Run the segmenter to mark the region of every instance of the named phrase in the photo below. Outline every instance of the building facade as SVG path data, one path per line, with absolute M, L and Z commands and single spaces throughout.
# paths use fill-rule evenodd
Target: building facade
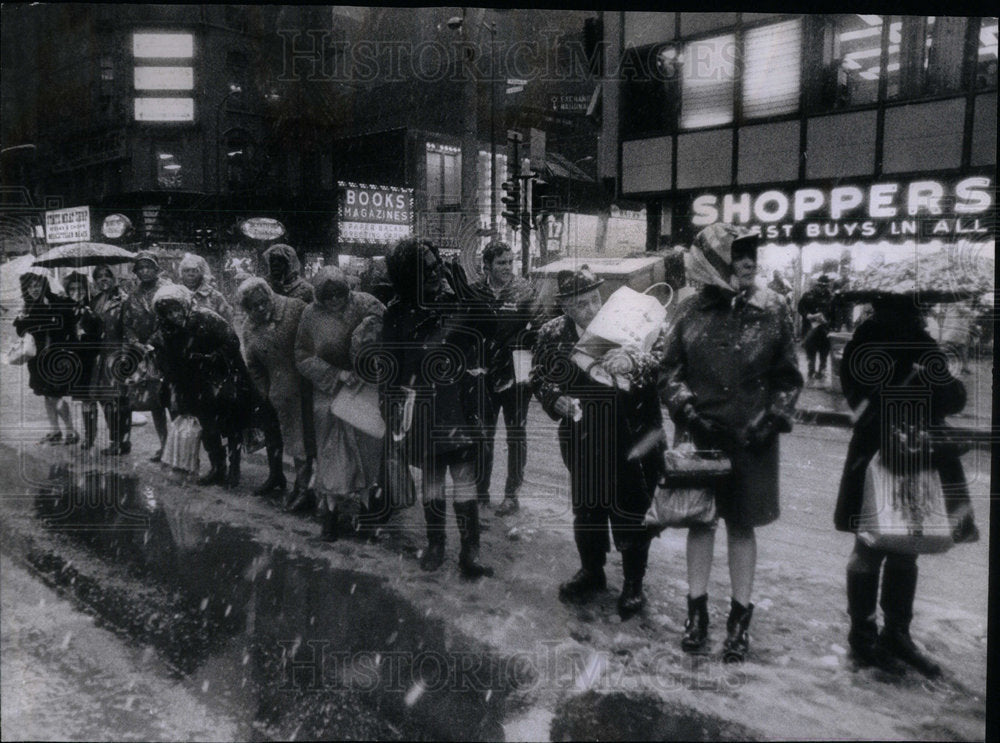
M 615 179 L 620 195 L 645 201 L 648 220 L 647 248 L 689 243 L 699 228 L 718 220 L 758 227 L 767 241 L 801 246 L 814 241 L 846 244 L 995 238 L 997 107 L 997 18 L 937 16 L 607 12 L 603 14 L 605 43 L 600 176 Z

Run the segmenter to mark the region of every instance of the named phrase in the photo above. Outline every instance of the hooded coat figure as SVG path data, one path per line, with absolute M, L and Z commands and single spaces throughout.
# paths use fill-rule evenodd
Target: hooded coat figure
M 312 464 L 307 457 L 304 442 L 304 425 L 312 423 L 311 396 L 304 394 L 308 389 L 295 363 L 295 344 L 301 317 L 307 305 L 298 299 L 275 294 L 264 279 L 252 276 L 239 285 L 237 295 L 239 303 L 247 315 L 243 328 L 243 349 L 249 374 L 259 394 L 268 400 L 275 411 L 280 426 L 284 453 L 292 456 L 296 470 L 296 480 L 289 501 L 295 500 L 309 485 Z M 277 473 L 281 473 L 280 450 L 275 454 L 280 460 L 273 464 Z M 284 475 L 280 474 L 280 485 L 284 488 Z M 310 407 L 307 417 L 304 408 L 306 402 Z
M 240 352 L 240 343 L 232 326 L 212 311 L 194 306 L 190 291 L 178 284 L 160 288 L 152 300 L 158 319 L 158 328 L 150 340 L 155 350 L 156 358 L 177 414 L 195 414 L 202 428 L 202 442 L 212 464 L 209 473 L 198 481 L 199 485 L 224 484 L 232 488 L 239 484 L 243 429 L 253 426 L 263 428 L 269 453 L 281 448 L 280 429 L 272 409 L 255 391 Z M 227 471 L 226 454 L 227 448 L 229 461 Z
M 263 252 L 263 258 L 268 267 L 270 285 L 276 294 L 296 298 L 308 304 L 313 301 L 314 295 L 313 287 L 306 280 L 301 277 L 301 265 L 295 250 L 291 246 L 279 243 L 272 246 Z
M 102 408 L 109 433 L 109 448 L 102 450 L 102 454 L 114 455 L 127 454 L 131 451 L 131 414 L 126 393 L 124 373 L 128 366 L 128 359 L 124 347 L 123 310 L 127 295 L 117 282 L 113 271 L 108 266 L 96 266 L 92 272 L 92 278 L 97 291 L 90 306 L 101 322 L 100 350 L 95 378 L 95 382 L 99 389 Z
M 573 361 L 574 349 L 583 332 L 599 311 L 602 303 L 599 287 L 603 282 L 584 265 L 577 271 L 568 270 L 559 272 L 557 297 L 564 314 L 545 323 L 538 331 L 530 377 L 531 386 L 547 415 L 559 424 L 560 453 L 570 476 L 574 538 L 580 558 L 580 570 L 559 588 L 560 599 L 568 601 L 582 600 L 607 587 L 604 569 L 611 542 L 622 555 L 623 583 L 617 606 L 623 620 L 639 612 L 646 603 L 642 585 L 647 565 L 650 535 L 642 524 L 662 466 L 662 419 L 654 381 L 630 384 L 628 389 L 602 384 Z
M 439 568 L 444 561 L 446 509 L 446 475 L 450 471 L 454 487 L 453 505 L 461 538 L 459 565 L 463 575 L 471 579 L 492 574 L 492 569 L 478 562 L 480 527 L 476 487 L 476 458 L 483 434 L 482 405 L 485 393 L 486 342 L 494 330 L 473 303 L 464 303 L 448 282 L 437 248 L 429 241 L 409 237 L 395 244 L 386 263 L 396 295 L 386 309 L 378 353 L 385 355 L 385 373 L 379 381 L 389 435 L 405 437 L 408 462 L 423 469 L 422 496 L 428 543 L 421 556 L 420 567 L 430 572 Z
M 160 275 L 160 268 L 155 253 L 147 250 L 138 252 L 134 260 L 134 271 L 139 280 L 138 284 L 125 300 L 122 311 L 122 319 L 125 341 L 130 353 L 139 356 L 145 355 L 150 346 L 150 339 L 156 329 L 157 319 L 152 303 L 153 297 L 160 288 L 171 285 L 170 280 Z M 167 417 L 165 408 L 158 408 L 150 411 L 159 441 L 159 447 L 151 458 L 152 462 L 160 462 L 167 434 Z
M 69 394 L 73 375 L 77 373 L 78 360 L 70 348 L 74 323 L 74 302 L 52 291 L 47 271 L 37 268 L 30 268 L 19 277 L 24 307 L 12 324 L 19 338 L 30 332 L 35 344 L 36 356 L 28 361 L 29 387 L 35 394 L 44 398 L 50 431 L 39 443 L 63 443 L 63 435 L 58 424 L 61 418 L 67 432 L 65 443 L 74 444 L 80 440 L 74 429 L 68 404 L 61 398 Z
M 233 309 L 220 291 L 213 286 L 213 275 L 205 257 L 190 253 L 185 253 L 178 265 L 178 270 L 182 284 L 192 292 L 192 296 L 195 306 L 210 309 L 232 325 L 233 322 Z
M 834 516 L 836 529 L 853 533 L 861 512 L 866 471 L 874 456 L 900 431 L 944 431 L 945 417 L 961 411 L 967 399 L 964 385 L 949 372 L 947 356 L 928 333 L 913 296 L 887 296 L 873 301 L 874 316 L 859 325 L 844 349 L 840 372 L 844 393 L 858 415 L 848 449 Z M 940 666 L 917 649 L 909 634 L 918 573 L 915 555 L 893 554 L 875 550 L 856 537 L 854 550 L 848 561 L 846 582 L 850 628 L 848 639 L 853 657 L 863 666 L 874 665 L 897 675 L 902 670 L 897 661 L 902 660 L 930 678 L 940 675 Z M 954 447 L 937 443 L 926 462 L 940 473 L 947 509 L 955 527 L 953 534 L 956 543 L 979 539 L 962 464 Z M 882 572 L 881 604 L 885 622 L 880 634 L 876 622 L 880 568 Z
M 330 541 L 337 539 L 337 520 L 342 512 L 353 521 L 368 504 L 369 491 L 381 481 L 383 440 L 368 435 L 332 414 L 331 405 L 340 391 L 360 384 L 350 355 L 352 334 L 366 317 L 383 315 L 384 306 L 371 295 L 351 291 L 345 274 L 338 267 L 326 266 L 313 277 L 315 300 L 302 311 L 295 343 L 294 359 L 299 372 L 311 382 L 313 391 L 313 421 L 317 451 L 315 489 L 323 499 L 324 513 L 323 537 Z
M 716 489 L 717 512 L 726 523 L 732 596 L 723 659 L 741 662 L 748 651 L 747 630 L 754 606 L 749 602 L 756 560 L 755 527 L 772 523 L 779 515 L 778 469 L 779 463 L 778 433 L 791 431 L 794 406 L 804 381 L 797 367 L 790 314 L 781 296 L 755 284 L 757 237 L 744 228 L 718 223 L 701 230 L 684 260 L 688 280 L 703 285 L 699 292 L 680 303 L 661 364 L 660 393 L 674 422 L 693 437 L 696 448 L 722 450 L 733 464 L 729 486 Z M 689 596 L 687 624 L 682 646 L 688 652 L 702 652 L 708 643 L 707 585 L 711 567 L 715 532 L 712 526 L 689 529 L 687 543 Z
M 831 348 L 829 333 L 835 310 L 830 278 L 824 274 L 817 278 L 813 286 L 803 294 L 798 305 L 798 311 L 802 318 L 802 345 L 807 354 L 809 379 L 823 379 L 826 374 L 828 356 Z

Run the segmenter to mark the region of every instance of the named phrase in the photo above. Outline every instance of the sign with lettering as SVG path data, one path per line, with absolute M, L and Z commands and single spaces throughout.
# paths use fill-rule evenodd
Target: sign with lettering
M 285 234 L 285 229 L 282 223 L 276 219 L 264 217 L 258 217 L 245 220 L 240 225 L 240 229 L 243 234 L 248 237 L 255 240 L 266 241 L 278 239 Z
M 126 216 L 119 214 L 110 214 L 103 220 L 101 230 L 104 237 L 111 239 L 116 239 L 120 238 L 133 227 L 130 221 Z
M 62 209 L 45 211 L 45 227 L 46 243 L 51 244 L 57 244 L 89 241 L 91 237 L 90 210 L 89 206 L 82 206 Z
M 932 179 L 806 187 L 795 189 L 782 188 L 732 193 L 698 193 L 693 195 L 690 210 L 690 225 L 694 234 L 703 227 L 718 221 L 744 225 L 758 230 L 764 239 L 776 242 L 894 240 L 941 238 L 950 235 L 972 237 L 989 235 L 994 227 L 995 186 L 991 175 L 975 175 L 954 180 Z
M 413 225 L 413 189 L 345 182 L 339 182 L 339 195 L 338 214 L 340 243 L 390 244 L 411 234 Z

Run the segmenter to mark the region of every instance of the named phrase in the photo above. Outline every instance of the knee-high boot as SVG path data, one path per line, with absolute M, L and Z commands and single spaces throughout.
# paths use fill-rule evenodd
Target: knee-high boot
M 885 622 L 883 630 L 879 637 L 879 644 L 892 655 L 910 665 L 929 678 L 935 678 L 941 675 L 941 667 L 917 648 L 910 635 L 909 629 L 913 614 L 913 606 L 918 574 L 916 562 L 905 566 L 893 565 L 887 560 L 883 570 L 881 601 Z
M 442 498 L 424 502 L 423 507 L 426 525 L 428 543 L 420 560 L 420 568 L 426 571 L 435 571 L 443 564 L 445 553 L 446 531 L 446 503 Z
M 874 666 L 896 675 L 902 673 L 903 669 L 889 653 L 885 651 L 877 641 L 878 635 L 876 616 L 879 577 L 878 573 L 855 572 L 848 568 L 846 582 L 850 626 L 848 641 L 852 657 L 860 666 Z
M 494 572 L 492 568 L 478 562 L 480 542 L 479 503 L 478 499 L 464 502 L 454 502 L 453 505 L 461 541 L 461 546 L 459 558 L 459 565 L 461 572 L 464 577 L 473 579 L 493 576 Z
M 269 471 L 268 477 L 262 485 L 254 491 L 254 495 L 264 495 L 274 491 L 280 492 L 284 490 L 287 484 L 283 469 L 283 452 L 281 447 L 276 449 L 268 447 L 267 456 Z
M 643 579 L 645 574 L 648 558 L 649 540 L 642 541 L 622 551 L 622 558 L 624 578 L 623 585 L 618 601 L 618 610 L 623 621 L 642 610 L 646 603 L 646 598 L 643 591 Z

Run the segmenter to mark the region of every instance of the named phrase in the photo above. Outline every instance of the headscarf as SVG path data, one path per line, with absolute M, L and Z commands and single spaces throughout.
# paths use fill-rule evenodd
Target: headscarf
M 97 278 L 100 273 L 105 271 L 109 273 L 113 281 L 117 284 L 118 282 L 117 277 L 110 267 L 106 265 L 99 265 L 94 267 L 91 273 L 91 279 L 96 283 Z
M 210 267 L 205 258 L 199 255 L 190 253 L 185 253 L 178 265 L 178 273 L 188 268 L 194 268 L 200 271 L 201 278 L 201 282 L 198 287 L 207 286 L 211 284 L 213 277 Z
M 193 299 L 191 291 L 179 284 L 171 284 L 160 287 L 155 293 L 152 300 L 152 306 L 155 311 L 159 303 L 172 300 L 180 303 L 184 306 L 186 310 L 190 310 L 193 304 Z
M 160 271 L 161 269 L 156 256 L 154 252 L 147 250 L 138 251 L 133 261 L 134 270 L 142 260 L 150 262 Z
M 730 284 L 729 279 L 732 272 L 732 244 L 737 240 L 753 236 L 753 232 L 747 228 L 726 223 L 715 223 L 705 228 L 696 235 L 691 248 L 684 256 L 685 271 L 688 281 L 716 287 L 730 294 L 736 294 L 737 290 Z
M 297 277 L 301 272 L 301 265 L 295 249 L 286 244 L 279 243 L 271 246 L 263 254 L 263 259 L 269 264 L 272 256 L 277 256 L 285 260 L 288 267 L 284 280 L 286 283 Z
M 67 275 L 63 281 L 64 292 L 69 296 L 69 289 L 74 284 L 81 284 L 83 287 L 83 295 L 82 303 L 87 304 L 91 297 L 91 290 L 90 279 L 84 272 L 74 271 Z
M 322 267 L 311 279 L 314 289 L 314 302 L 320 304 L 320 296 L 324 294 L 326 290 L 332 290 L 336 294 L 340 296 L 348 295 L 350 292 L 350 284 L 345 274 L 339 267 L 330 265 Z
M 267 295 L 273 299 L 274 293 L 271 287 L 267 281 L 260 277 L 249 277 L 240 283 L 237 289 L 236 300 L 242 307 L 246 299 L 254 290 L 259 289 L 266 291 Z

